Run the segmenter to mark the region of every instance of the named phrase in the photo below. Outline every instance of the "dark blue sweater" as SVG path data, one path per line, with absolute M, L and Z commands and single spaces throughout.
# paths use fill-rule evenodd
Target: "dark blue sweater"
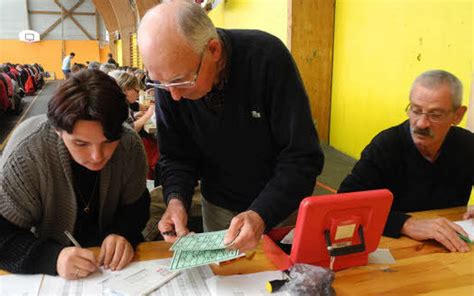
M 196 180 L 200 177 L 202 194 L 211 203 L 233 211 L 255 210 L 266 223 L 267 230 L 279 223 L 297 208 L 302 198 L 311 195 L 318 175 L 322 170 L 324 158 L 312 119 L 307 95 L 292 57 L 280 40 L 269 34 L 260 31 L 240 30 L 219 30 L 228 55 L 226 70 L 228 74 L 224 90 L 224 109 L 219 115 L 209 109 L 203 99 L 173 101 L 168 91 L 157 90 L 157 123 L 161 156 L 162 180 L 166 201 L 171 193 L 176 193 L 184 199 L 186 206 L 190 204 Z
M 350 175 L 345 178 L 340 187 L 339 192 L 347 192 L 387 188 L 393 193 L 394 199 L 384 232 L 384 236 L 399 237 L 401 229 L 406 220 L 410 217 L 406 212 L 411 212 L 467 205 L 474 180 L 474 134 L 467 130 L 457 127 L 451 127 L 441 148 L 441 152 L 435 162 L 430 162 L 423 157 L 416 147 L 412 139 L 409 128 L 409 122 L 405 121 L 404 123 L 380 132 L 362 152 L 361 159 L 357 162 Z

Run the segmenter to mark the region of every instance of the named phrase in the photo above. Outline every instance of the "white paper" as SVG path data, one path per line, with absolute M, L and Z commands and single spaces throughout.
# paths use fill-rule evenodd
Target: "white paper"
M 453 223 L 455 223 L 462 227 L 466 233 L 468 233 L 470 241 L 474 241 L 474 219 L 469 219 L 467 220 L 456 221 Z
M 179 274 L 179 272 L 170 272 L 168 267 L 159 265 L 161 266 L 143 267 L 133 268 L 126 272 L 106 282 L 105 285 L 113 291 L 123 295 L 147 295 L 160 287 Z
M 8 275 L 0 276 L 0 295 L 5 296 L 21 295 L 24 296 L 34 296 L 38 295 L 43 276 L 42 274 L 38 275 Z
M 76 296 L 85 295 L 115 295 L 105 287 L 101 280 L 106 277 L 111 273 L 107 272 L 101 273 L 97 272 L 92 275 L 86 278 L 75 280 L 67 280 L 61 277 L 57 276 L 53 276 L 45 275 L 44 278 L 39 295 L 78 295 Z
M 210 267 L 207 265 L 203 266 L 197 267 L 180 272 L 180 274 L 161 287 L 149 295 L 158 296 L 166 295 L 181 296 L 206 296 L 210 294 L 210 293 L 206 285 L 206 280 L 210 278 L 214 275 Z
M 283 279 L 283 275 L 281 271 L 268 271 L 266 272 L 262 272 L 250 274 L 227 276 L 215 276 L 207 280 L 206 282 L 211 295 L 215 296 L 228 295 L 240 296 L 255 295 L 268 295 L 270 294 L 266 289 L 266 283 L 269 281 L 279 279 Z M 273 295 L 283 296 L 284 295 L 290 295 L 283 287 L 282 290 L 271 293 Z
M 378 248 L 373 252 L 368 255 L 368 263 L 371 264 L 395 264 L 396 262 L 389 249 L 384 249 Z
M 17 295 L 26 296 L 35 295 L 73 295 L 77 296 L 86 295 L 119 295 L 110 288 L 114 288 L 113 284 L 116 280 L 139 270 L 154 270 L 161 265 L 169 266 L 170 260 L 168 259 L 155 260 L 136 262 L 130 264 L 124 270 L 116 271 L 103 270 L 102 272 L 97 272 L 85 278 L 76 280 L 67 280 L 59 276 L 39 275 L 10 275 L 0 276 L 0 296 L 6 295 L 10 296 Z M 136 285 L 136 289 L 140 291 L 146 287 L 144 278 Z M 137 295 L 140 293 L 135 293 L 134 289 L 130 295 Z M 152 285 L 158 285 L 155 281 Z M 153 276 L 152 280 L 157 280 Z
M 280 241 L 283 244 L 287 244 L 291 245 L 293 243 L 294 235 L 295 228 L 292 229 L 287 233 L 285 237 Z

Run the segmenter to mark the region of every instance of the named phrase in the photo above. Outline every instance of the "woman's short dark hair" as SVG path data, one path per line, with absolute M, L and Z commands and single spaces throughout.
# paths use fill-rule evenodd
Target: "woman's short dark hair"
M 98 70 L 81 70 L 73 75 L 61 84 L 49 102 L 47 115 L 49 120 L 54 127 L 59 130 L 63 130 L 71 134 L 75 124 L 78 120 L 92 120 L 99 121 L 102 125 L 105 137 L 109 140 L 114 141 L 119 139 L 123 131 L 122 123 L 128 118 L 128 106 L 125 95 L 114 79 L 103 72 Z

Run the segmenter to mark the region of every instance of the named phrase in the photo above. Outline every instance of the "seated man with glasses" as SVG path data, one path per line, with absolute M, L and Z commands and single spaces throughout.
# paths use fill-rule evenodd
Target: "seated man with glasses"
M 167 241 L 173 242 L 178 237 L 188 233 L 187 215 L 196 182 L 201 179 L 203 227 L 206 232 L 229 228 L 224 243 L 232 243 L 232 247 L 243 251 L 256 247 L 264 231 L 273 228 L 298 208 L 300 201 L 313 192 L 316 180 L 323 167 L 323 156 L 312 119 L 307 96 L 294 61 L 284 44 L 277 38 L 261 31 L 216 29 L 200 6 L 189 1 L 175 1 L 159 4 L 147 12 L 141 22 L 138 32 L 138 42 L 149 76 L 156 91 L 156 116 L 161 157 L 160 162 L 164 198 L 167 203 L 167 209 L 158 226 Z
M 384 232 L 385 236 L 398 237 L 402 234 L 417 240 L 435 239 L 451 251 L 468 252 L 470 247 L 459 237 L 457 233 L 466 234 L 459 226 L 444 218 L 432 219 L 416 219 L 405 213 L 410 212 L 461 206 L 465 206 L 468 201 L 474 181 L 474 134 L 465 129 L 454 126 L 460 123 L 467 109 L 462 103 L 462 85 L 458 78 L 444 70 L 432 70 L 421 74 L 414 82 L 410 94 L 410 102 L 406 109 L 409 119 L 401 124 L 383 131 L 377 135 L 361 154 L 361 158 L 339 187 L 339 192 L 348 192 L 386 188 L 393 193 L 394 199 Z

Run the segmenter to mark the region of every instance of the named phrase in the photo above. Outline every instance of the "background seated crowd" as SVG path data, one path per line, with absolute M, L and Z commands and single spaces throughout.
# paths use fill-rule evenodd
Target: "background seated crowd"
M 22 110 L 21 106 L 22 98 L 26 95 L 34 95 L 37 91 L 43 87 L 44 83 L 45 72 L 42 66 L 36 63 L 34 64 L 14 64 L 7 62 L 0 65 L 0 111 L 13 114 L 20 114 Z

